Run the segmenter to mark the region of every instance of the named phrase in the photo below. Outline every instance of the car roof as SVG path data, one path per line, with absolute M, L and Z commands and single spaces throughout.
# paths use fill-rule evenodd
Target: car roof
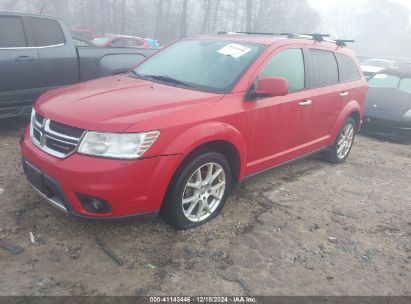
M 310 46 L 319 46 L 328 48 L 333 51 L 337 50 L 351 50 L 348 48 L 339 46 L 335 43 L 327 40 L 321 41 L 314 40 L 309 37 L 289 38 L 285 35 L 269 34 L 254 34 L 232 33 L 224 33 L 220 34 L 208 35 L 204 35 L 192 36 L 185 39 L 195 39 L 212 40 L 229 41 L 243 43 L 258 44 L 268 46 L 279 44 L 289 45 L 292 44 L 304 44 Z M 355 55 L 350 51 L 343 52 L 349 54 L 353 57 Z
M 19 12 L 7 11 L 0 11 L 0 16 L 10 16 L 27 17 L 35 17 L 51 19 L 55 20 L 59 20 L 59 18 L 48 15 L 40 14 L 35 14 Z

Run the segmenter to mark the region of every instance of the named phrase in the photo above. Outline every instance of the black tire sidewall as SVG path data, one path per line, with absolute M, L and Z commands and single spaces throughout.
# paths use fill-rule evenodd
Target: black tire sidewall
M 206 152 L 184 163 L 173 179 L 166 197 L 161 213 L 162 217 L 170 224 L 177 229 L 190 229 L 201 225 L 214 219 L 221 211 L 230 193 L 232 184 L 232 175 L 230 166 L 224 155 L 214 152 Z M 224 170 L 226 178 L 226 188 L 222 199 L 217 209 L 205 220 L 198 222 L 193 222 L 186 218 L 183 212 L 182 205 L 182 199 L 184 190 L 189 179 L 196 170 L 205 164 L 209 163 L 212 162 L 219 164 Z

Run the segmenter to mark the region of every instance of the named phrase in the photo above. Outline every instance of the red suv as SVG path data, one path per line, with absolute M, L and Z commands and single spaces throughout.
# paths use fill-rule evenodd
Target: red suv
M 184 39 L 162 50 L 136 67 L 129 75 L 115 76 L 87 82 L 49 92 L 40 97 L 33 109 L 31 123 L 21 140 L 24 169 L 30 183 L 50 204 L 75 217 L 99 219 L 149 216 L 161 214 L 166 221 L 178 229 L 192 228 L 211 220 L 221 211 L 233 186 L 250 176 L 315 152 L 322 152 L 326 160 L 337 164 L 345 161 L 352 147 L 355 135 L 361 126 L 365 97 L 368 87 L 352 52 L 338 43 L 327 42 L 300 36 L 294 38 L 272 35 L 222 34 Z

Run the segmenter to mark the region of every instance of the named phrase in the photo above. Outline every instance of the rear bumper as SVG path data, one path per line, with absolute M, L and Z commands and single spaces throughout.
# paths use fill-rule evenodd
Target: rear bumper
M 104 159 L 74 154 L 65 159 L 58 159 L 41 151 L 31 143 L 27 129 L 22 139 L 21 146 L 25 171 L 29 180 L 34 187 L 49 203 L 72 216 L 87 219 L 120 219 L 132 217 L 144 217 L 156 215 L 161 207 L 166 191 L 174 173 L 182 160 L 183 155 L 166 156 L 130 161 Z M 111 211 L 105 213 L 95 213 L 87 211 L 79 198 L 79 194 L 102 199 L 109 203 Z M 30 172 L 41 176 L 36 178 L 30 177 Z
M 411 121 L 408 125 L 406 124 L 400 124 L 397 122 L 389 121 L 371 117 L 364 117 L 364 122 L 361 131 L 364 133 L 395 140 L 403 142 L 411 142 Z

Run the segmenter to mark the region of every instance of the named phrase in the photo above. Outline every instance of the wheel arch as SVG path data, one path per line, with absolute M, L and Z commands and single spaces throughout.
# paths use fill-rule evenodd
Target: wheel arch
M 167 148 L 164 154 L 168 155 L 175 154 L 183 154 L 184 158 L 176 172 L 183 166 L 186 161 L 205 151 L 209 151 L 218 152 L 224 155 L 229 163 L 231 168 L 233 171 L 233 178 L 237 181 L 241 180 L 245 173 L 246 161 L 246 154 L 247 150 L 244 138 L 238 130 L 232 126 L 224 123 L 208 123 L 203 125 L 197 126 L 189 129 L 180 134 Z
M 335 124 L 331 133 L 331 142 L 333 143 L 336 139 L 343 125 L 348 118 L 351 117 L 356 121 L 358 131 L 361 126 L 362 114 L 362 112 L 361 107 L 358 101 L 354 100 L 348 103 L 347 103 L 343 110 L 341 112 Z

